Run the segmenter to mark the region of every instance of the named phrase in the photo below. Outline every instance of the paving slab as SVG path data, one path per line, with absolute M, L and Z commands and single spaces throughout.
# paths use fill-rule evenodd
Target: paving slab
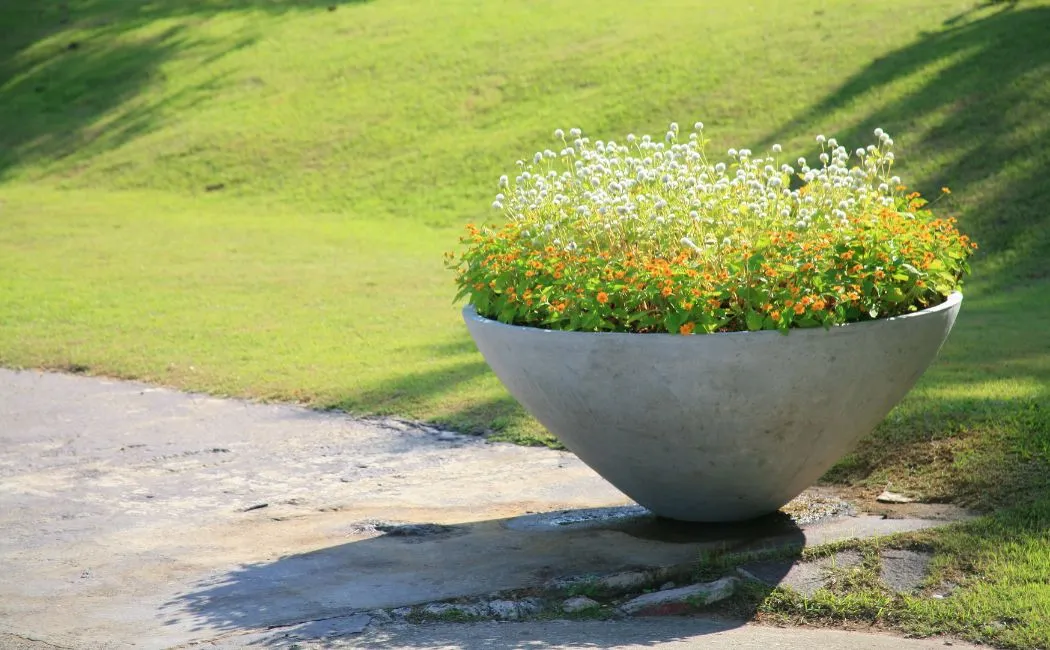
M 810 562 L 773 561 L 747 564 L 736 569 L 741 576 L 761 582 L 770 586 L 780 586 L 792 589 L 806 597 L 811 597 L 820 589 L 826 585 L 830 571 L 837 569 L 848 569 L 860 565 L 864 557 L 857 551 L 848 550 Z
M 701 547 L 747 549 L 811 544 L 934 526 L 938 520 L 851 516 L 799 526 L 785 515 L 734 526 L 683 524 L 657 519 L 640 509 L 569 453 L 501 444 L 393 420 L 366 421 L 289 406 L 259 404 L 180 393 L 143 384 L 46 373 L 0 371 L 0 647 L 169 648 L 199 643 L 268 645 L 290 629 L 303 638 L 353 635 L 365 628 L 368 611 L 538 586 L 564 577 L 692 564 Z
M 886 550 L 881 553 L 882 564 L 879 579 L 893 591 L 897 593 L 907 593 L 912 592 L 919 588 L 929 575 L 933 556 L 930 552 L 907 550 Z

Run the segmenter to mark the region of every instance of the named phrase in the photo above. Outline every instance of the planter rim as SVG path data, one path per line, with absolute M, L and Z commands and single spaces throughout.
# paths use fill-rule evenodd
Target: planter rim
M 562 335 L 612 337 L 631 336 L 684 338 L 680 334 L 623 332 L 587 332 L 571 330 L 556 330 L 527 326 L 508 324 L 479 315 L 472 304 L 467 304 L 463 309 L 464 319 L 535 333 L 546 333 Z M 831 330 L 869 326 L 885 322 L 898 321 L 949 310 L 962 302 L 962 292 L 954 291 L 943 302 L 935 306 L 907 314 L 885 318 L 878 318 L 873 320 L 842 324 L 833 326 Z M 690 338 L 702 340 L 708 337 L 720 337 L 750 335 L 785 336 L 781 331 L 774 330 L 719 332 L 696 335 Z M 822 326 L 813 328 L 795 328 L 789 330 L 789 336 L 797 336 L 796 332 L 810 332 L 827 331 Z

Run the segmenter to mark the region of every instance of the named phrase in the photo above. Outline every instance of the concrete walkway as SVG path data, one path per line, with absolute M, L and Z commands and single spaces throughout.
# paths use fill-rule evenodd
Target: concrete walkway
M 0 648 L 171 648 L 203 643 L 211 647 L 284 646 L 279 630 L 296 628 L 300 647 L 478 648 L 499 647 L 692 647 L 845 647 L 838 632 L 772 630 L 736 624 L 722 633 L 699 620 L 437 626 L 376 625 L 368 611 L 537 586 L 555 578 L 693 563 L 703 545 L 746 547 L 759 542 L 819 543 L 863 533 L 885 533 L 934 525 L 937 521 L 851 517 L 817 525 L 679 526 L 625 510 L 603 512 L 590 509 L 629 505 L 629 501 L 568 453 L 499 444 L 392 421 L 368 422 L 286 406 L 261 405 L 184 394 L 140 384 L 62 375 L 0 371 Z M 935 647 L 851 634 L 848 647 Z M 774 637 L 796 645 L 768 645 Z
M 359 645 L 341 646 L 397 650 L 419 649 L 436 650 L 492 650 L 508 648 L 537 649 L 599 649 L 638 650 L 656 648 L 664 650 L 824 650 L 956 650 L 976 647 L 939 639 L 904 639 L 894 636 L 820 629 L 762 627 L 754 625 L 736 626 L 720 622 L 691 618 L 596 622 L 492 623 L 473 625 L 428 625 L 393 629 L 379 629 L 356 640 Z

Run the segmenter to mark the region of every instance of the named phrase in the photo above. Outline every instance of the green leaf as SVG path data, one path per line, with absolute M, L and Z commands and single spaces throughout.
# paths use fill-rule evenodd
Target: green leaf
M 689 316 L 689 313 L 669 312 L 664 321 L 664 325 L 669 333 L 677 333 L 680 327 L 685 323 Z
M 746 317 L 746 324 L 749 331 L 757 331 L 762 329 L 764 319 L 763 319 L 762 315 L 752 310 L 748 310 Z
M 506 304 L 500 311 L 498 321 L 505 323 L 513 323 L 516 312 L 516 308 L 511 304 Z

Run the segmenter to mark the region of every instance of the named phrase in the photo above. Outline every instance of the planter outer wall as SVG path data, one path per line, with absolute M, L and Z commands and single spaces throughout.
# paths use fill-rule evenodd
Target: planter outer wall
M 822 329 L 793 330 L 787 335 L 771 331 L 693 335 L 563 332 L 507 325 L 478 316 L 471 305 L 464 309 L 465 322 L 482 355 L 512 395 L 538 420 L 582 460 L 627 495 L 660 516 L 679 520 L 711 522 L 745 520 L 775 511 L 811 485 L 883 420 L 929 366 L 952 328 L 962 300 L 958 292 L 941 305 L 905 316 Z

